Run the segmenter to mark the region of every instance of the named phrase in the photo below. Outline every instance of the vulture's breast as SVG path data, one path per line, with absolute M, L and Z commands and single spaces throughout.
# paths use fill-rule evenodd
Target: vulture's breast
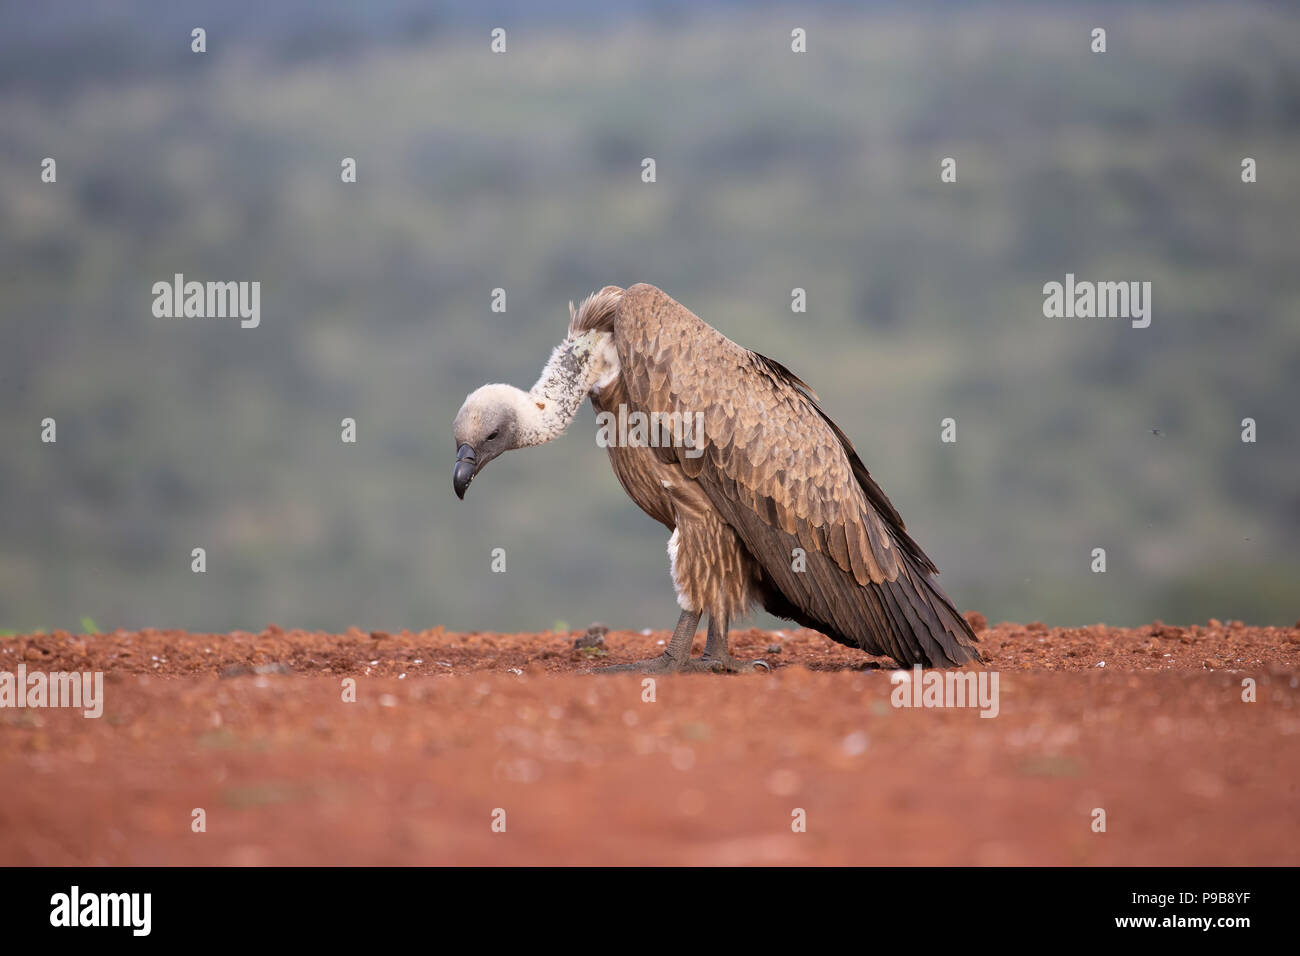
M 609 443 L 606 447 L 614 473 L 625 491 L 642 510 L 671 530 L 676 524 L 670 499 L 663 482 L 679 482 L 685 478 L 676 465 L 666 464 L 659 460 L 653 447 L 626 447 L 619 439 Z M 617 425 L 622 405 L 624 416 L 630 416 L 634 410 L 629 402 L 626 388 L 620 376 L 591 394 L 592 404 L 598 416 L 611 415 L 614 426 L 609 430 L 616 439 L 620 437 Z

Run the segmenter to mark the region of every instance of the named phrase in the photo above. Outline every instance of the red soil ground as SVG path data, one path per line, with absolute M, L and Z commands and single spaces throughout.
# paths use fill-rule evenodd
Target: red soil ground
M 66 710 L 0 709 L 0 864 L 1300 864 L 1300 629 L 1223 626 L 1064 629 L 1006 624 L 988 628 L 973 614 L 1000 691 L 999 715 L 985 720 L 974 709 L 895 709 L 887 665 L 806 631 L 733 633 L 733 651 L 771 662 L 769 674 L 660 676 L 654 702 L 644 702 L 641 676 L 587 674 L 591 667 L 652 656 L 667 633 L 610 632 L 605 651 L 574 651 L 573 634 L 319 633 L 280 630 L 222 635 L 152 630 L 85 636 L 62 633 L 0 638 L 0 671 L 103 670 L 106 705 L 100 720 Z M 342 701 L 343 678 L 356 678 L 356 702 Z M 193 809 L 206 811 L 206 832 L 191 831 Z M 1244 677 L 1256 681 L 1256 702 L 1242 701 Z M 1094 807 L 1106 811 L 1106 832 L 1093 832 Z M 806 832 L 791 832 L 796 809 L 806 814 Z M 496 809 L 505 810 L 505 833 L 491 829 Z

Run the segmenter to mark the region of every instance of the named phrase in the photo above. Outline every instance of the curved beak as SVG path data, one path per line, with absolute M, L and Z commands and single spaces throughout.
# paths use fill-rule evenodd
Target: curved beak
M 476 474 L 477 466 L 477 461 L 474 449 L 467 443 L 458 447 L 457 460 L 453 474 L 453 488 L 458 498 L 463 500 L 466 490 Z

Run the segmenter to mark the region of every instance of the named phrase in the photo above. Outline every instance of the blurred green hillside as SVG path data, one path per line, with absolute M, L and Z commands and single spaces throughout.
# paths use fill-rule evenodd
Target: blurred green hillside
M 462 503 L 453 496 L 451 421 L 466 392 L 488 380 L 529 386 L 567 325 L 567 303 L 607 284 L 656 283 L 736 341 L 778 359 L 811 384 L 943 572 L 941 580 L 960 608 L 1056 625 L 1240 618 L 1262 625 L 1300 618 L 1300 18 L 1280 7 L 1168 5 L 1133 13 L 1122 7 L 716 12 L 651 21 L 535 22 L 510 31 L 507 55 L 488 53 L 488 24 L 432 30 L 331 55 L 292 59 L 248 37 L 158 70 L 99 76 L 83 62 L 75 84 L 0 88 L 0 628 L 161 625 L 216 630 L 281 626 L 538 630 L 556 621 L 667 628 L 676 616 L 662 529 L 630 504 L 610 471 L 588 406 L 562 441 L 494 461 Z M 236 320 L 155 319 L 150 286 L 179 272 L 194 280 L 261 280 L 261 328 L 241 331 Z M 1043 317 L 1042 285 L 1070 272 L 1082 279 L 1152 281 L 1153 323 Z M 1108 27 L 1109 53 L 1088 52 L 1091 26 Z M 808 29 L 808 54 L 790 53 L 791 27 Z M 341 158 L 357 158 L 359 183 L 340 183 Z M 1259 182 L 1240 182 L 1242 156 L 1258 160 Z M 941 158 L 957 158 L 958 182 L 939 182 Z M 358 420 L 358 445 L 340 442 L 342 418 Z M 44 156 L 58 159 L 58 183 L 39 182 Z M 1092 548 L 1107 548 L 1108 573 L 1089 572 Z M 191 548 L 207 548 L 207 574 L 190 572 Z M 807 289 L 808 313 L 791 314 L 791 288 Z M 57 444 L 40 443 L 42 418 L 58 420 Z M 1240 442 L 1242 418 L 1258 420 L 1258 443 Z M 940 421 L 957 419 L 957 443 L 940 443 Z M 655 157 L 659 182 L 641 183 L 642 158 Z M 489 572 L 494 547 L 507 549 L 507 573 Z M 493 288 L 507 289 L 508 312 L 490 311 Z

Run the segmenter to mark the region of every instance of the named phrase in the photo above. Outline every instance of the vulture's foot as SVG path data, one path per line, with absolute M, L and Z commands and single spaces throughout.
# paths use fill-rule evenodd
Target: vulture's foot
M 712 655 L 707 652 L 698 659 L 691 659 L 683 669 L 689 671 L 716 673 L 740 673 L 769 672 L 771 668 L 765 660 L 749 660 L 737 659 L 729 654 L 724 657 Z
M 709 624 L 707 641 L 702 657 L 695 661 L 690 662 L 689 669 L 699 671 L 717 673 L 738 673 L 769 672 L 771 668 L 764 660 L 744 660 L 733 657 L 729 650 L 728 633 L 728 623 L 726 619 L 711 614 Z
M 663 674 L 681 672 L 689 662 L 691 648 L 700 617 L 700 612 L 683 610 L 672 637 L 664 653 L 658 657 L 625 665 L 616 665 L 600 668 L 601 673 L 628 673 Z
M 654 674 L 683 673 L 744 673 L 767 672 L 771 669 L 764 660 L 743 660 L 729 656 L 722 658 L 706 655 L 696 658 L 677 659 L 666 653 L 653 659 L 599 668 L 597 673 L 631 673 Z
M 666 652 L 661 655 L 651 659 L 624 664 L 606 666 L 597 669 L 596 673 L 627 673 L 660 674 L 674 673 L 689 669 L 689 664 L 694 663 L 688 659 L 679 659 L 671 656 Z

